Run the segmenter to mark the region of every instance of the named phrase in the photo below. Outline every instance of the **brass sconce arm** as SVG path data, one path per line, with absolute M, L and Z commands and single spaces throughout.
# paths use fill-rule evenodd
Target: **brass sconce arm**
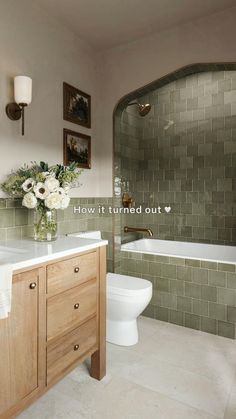
M 21 117 L 22 119 L 22 136 L 24 136 L 24 124 L 25 126 L 24 119 L 24 110 L 27 105 L 28 104 L 22 103 L 18 104 L 13 102 L 14 103 L 9 103 L 6 107 L 6 113 L 10 120 L 15 120 L 15 121 L 20 119 Z

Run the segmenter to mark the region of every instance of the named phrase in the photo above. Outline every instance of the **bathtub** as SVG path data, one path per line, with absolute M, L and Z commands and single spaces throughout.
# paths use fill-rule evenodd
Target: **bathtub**
M 148 279 L 153 283 L 153 297 L 144 314 L 156 319 L 234 339 L 236 335 L 236 247 L 186 242 L 182 242 L 152 239 L 141 239 L 121 245 L 119 265 L 119 272 L 123 274 Z
M 236 248 L 232 246 L 217 245 L 196 243 L 188 242 L 183 242 L 163 240 L 153 239 L 140 239 L 121 245 L 121 251 L 133 252 L 137 253 L 157 255 L 181 258 L 188 259 L 202 260 L 207 261 L 224 263 L 231 264 L 236 264 Z

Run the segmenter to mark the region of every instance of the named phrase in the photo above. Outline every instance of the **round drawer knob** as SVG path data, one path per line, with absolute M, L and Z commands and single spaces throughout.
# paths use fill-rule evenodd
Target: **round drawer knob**
M 74 304 L 74 309 L 78 309 L 79 307 L 79 303 L 75 303 L 77 304 Z
M 77 351 L 79 349 L 79 345 L 77 344 L 75 345 L 74 346 L 74 351 Z
M 33 284 L 32 282 L 29 286 L 30 289 L 35 289 L 37 285 L 34 281 Z
M 79 267 L 75 267 L 74 270 L 75 273 L 78 273 L 79 271 Z

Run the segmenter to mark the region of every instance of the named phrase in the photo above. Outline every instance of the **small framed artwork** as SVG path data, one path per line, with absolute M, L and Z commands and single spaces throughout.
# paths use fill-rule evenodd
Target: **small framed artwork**
M 91 96 L 68 84 L 64 82 L 63 85 L 63 119 L 77 124 L 89 128 L 91 127 Z
M 91 169 L 91 137 L 77 132 L 66 129 L 64 129 L 64 165 L 66 166 L 72 163 L 72 162 L 76 162 L 80 168 L 84 168 Z

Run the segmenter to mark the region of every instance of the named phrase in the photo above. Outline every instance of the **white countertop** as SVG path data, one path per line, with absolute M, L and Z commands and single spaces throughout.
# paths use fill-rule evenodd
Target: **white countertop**
M 63 257 L 94 249 L 108 244 L 108 240 L 101 240 L 73 237 L 61 236 L 56 241 L 48 243 L 42 242 L 37 242 L 30 239 L 0 241 L 0 265 L 8 263 L 13 264 L 13 270 L 16 270 L 29 267 L 34 265 L 43 263 Z

